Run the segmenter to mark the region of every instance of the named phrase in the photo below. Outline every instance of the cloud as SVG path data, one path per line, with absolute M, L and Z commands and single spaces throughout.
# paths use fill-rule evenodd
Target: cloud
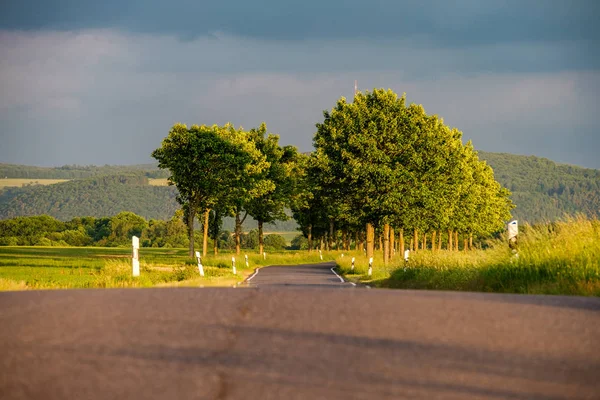
M 298 145 L 302 151 L 310 150 L 315 123 L 322 121 L 322 110 L 331 108 L 340 96 L 352 97 L 354 79 L 358 79 L 359 89 L 390 88 L 398 93 L 407 92 L 409 102 L 422 103 L 428 112 L 442 116 L 448 124 L 459 127 L 478 149 L 540 155 L 560 161 L 600 168 L 596 153 L 600 146 L 595 131 L 596 99 L 600 83 L 600 73 L 595 68 L 573 68 L 567 59 L 561 68 L 544 68 L 544 64 L 554 65 L 574 52 L 570 42 L 505 44 L 494 46 L 475 45 L 461 49 L 423 48 L 410 41 L 316 40 L 288 43 L 236 37 L 224 33 L 183 41 L 171 34 L 128 33 L 110 29 L 99 30 L 26 32 L 5 31 L 0 33 L 0 105 L 0 161 L 43 165 L 125 163 L 151 162 L 150 154 L 175 122 L 217 124 L 229 122 L 249 128 L 266 121 L 270 130 L 281 135 L 281 143 Z
M 597 42 L 599 37 L 596 19 L 600 7 L 595 0 L 581 0 L 549 3 L 543 0 L 510 0 L 487 2 L 476 0 L 423 0 L 416 2 L 401 2 L 394 0 L 329 0 L 325 2 L 314 0 L 297 1 L 265 0 L 248 1 L 244 0 L 199 1 L 175 0 L 168 2 L 156 0 L 106 0 L 101 2 L 93 0 L 21 0 L 3 2 L 0 11 L 0 29 L 63 30 L 98 29 L 117 29 L 135 33 L 175 35 L 183 39 L 194 39 L 220 32 L 250 38 L 291 41 L 306 40 L 406 39 L 413 40 L 420 38 L 437 46 L 463 47 L 475 44 L 486 45 L 520 42 L 541 42 L 591 40 Z

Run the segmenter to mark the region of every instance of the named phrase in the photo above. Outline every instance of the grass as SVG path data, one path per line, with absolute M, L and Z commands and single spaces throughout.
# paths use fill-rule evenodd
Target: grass
M 465 252 L 432 251 L 428 250 L 411 254 L 408 262 L 396 258 L 386 267 L 382 267 L 383 261 L 380 253 L 375 257 L 372 277 L 367 275 L 368 265 L 364 255 L 356 255 L 355 271 L 351 270 L 351 255 L 336 260 L 343 275 L 349 280 L 365 283 L 375 287 L 415 289 L 473 291 L 510 293 L 600 296 L 600 221 L 574 218 L 559 222 L 532 227 L 526 226 L 521 235 L 518 255 L 512 254 L 505 242 L 495 241 L 490 249 Z
M 30 185 L 37 185 L 35 184 L 44 185 L 49 185 L 62 182 L 69 181 L 66 179 L 28 179 L 8 178 L 0 179 L 0 189 L 7 187 L 20 187 Z
M 257 254 L 248 254 L 249 267 L 245 266 L 244 253 L 236 257 L 237 275 L 233 275 L 231 264 L 232 253 L 227 253 L 216 256 L 210 255 L 203 259 L 205 277 L 200 277 L 196 261 L 187 257 L 187 249 L 166 249 L 144 248 L 140 249 L 140 277 L 133 277 L 131 273 L 131 250 L 127 248 L 67 247 L 0 247 L 0 290 L 130 287 L 199 286 L 233 286 L 254 272 L 254 268 L 267 265 L 285 265 L 320 261 L 318 253 L 294 252 L 290 251 L 275 253 L 268 253 L 266 259 Z M 334 260 L 334 254 L 324 254 L 324 260 Z

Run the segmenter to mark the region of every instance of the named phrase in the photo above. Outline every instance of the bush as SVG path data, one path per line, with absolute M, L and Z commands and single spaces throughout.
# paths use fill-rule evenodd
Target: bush
M 4 238 L 0 238 L 0 246 L 17 246 L 18 244 L 18 238 L 16 237 L 2 237 Z
M 301 234 L 298 235 L 292 239 L 291 244 L 291 249 L 294 250 L 307 250 L 308 248 L 308 239 Z
M 52 242 L 50 239 L 43 237 L 41 238 L 40 238 L 33 244 L 36 246 L 52 246 Z
M 287 244 L 285 238 L 280 235 L 274 234 L 269 234 L 271 235 L 267 235 L 264 239 L 264 242 L 265 248 L 273 250 L 282 250 L 286 248 Z

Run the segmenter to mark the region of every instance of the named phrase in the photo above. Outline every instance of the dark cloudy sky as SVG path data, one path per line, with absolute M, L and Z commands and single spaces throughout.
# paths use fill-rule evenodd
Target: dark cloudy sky
M 231 122 L 249 129 L 265 120 L 270 131 L 280 134 L 282 143 L 296 145 L 303 151 L 311 150 L 315 123 L 322 121 L 322 110 L 332 108 L 339 96 L 352 97 L 355 78 L 360 89 L 390 88 L 400 94 L 406 91 L 408 101 L 423 104 L 428 113 L 442 116 L 447 124 L 459 128 L 479 150 L 543 156 L 561 162 L 600 169 L 600 134 L 598 127 L 600 80 L 600 0 L 456 0 L 452 1 L 348 0 L 216 0 L 212 1 L 176 0 L 162 2 L 150 0 L 2 0 L 0 4 L 0 162 L 48 166 L 70 164 L 128 164 L 152 162 L 150 155 L 175 122 L 206 124 Z

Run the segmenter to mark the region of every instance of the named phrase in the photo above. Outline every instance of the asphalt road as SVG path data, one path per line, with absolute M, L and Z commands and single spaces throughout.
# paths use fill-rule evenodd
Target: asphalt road
M 367 289 L 344 284 L 324 265 L 282 271 L 278 268 L 264 268 L 250 281 L 251 288 L 157 289 L 41 291 L 0 293 L 0 399 L 190 399 L 526 399 L 600 399 L 600 298 L 507 295 Z M 273 276 L 287 277 L 296 270 L 306 275 L 302 280 L 292 276 L 301 286 L 284 286 Z
M 355 286 L 349 282 L 345 282 L 331 269 L 337 265 L 333 262 L 325 262 L 327 263 L 290 266 L 271 266 L 260 269 L 257 273 L 251 276 L 246 280 L 245 285 L 252 287 L 288 287 L 292 286 L 298 288 L 302 287 L 333 288 L 351 288 Z

